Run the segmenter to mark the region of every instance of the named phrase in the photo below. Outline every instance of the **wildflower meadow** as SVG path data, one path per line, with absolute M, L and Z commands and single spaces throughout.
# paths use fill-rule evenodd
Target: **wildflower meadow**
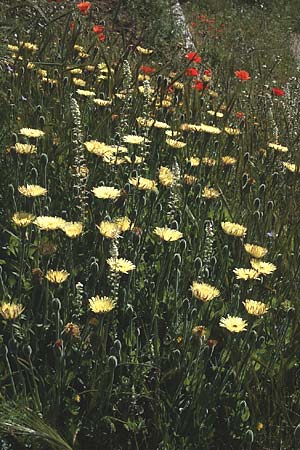
M 299 66 L 291 42 L 297 42 L 297 25 L 293 12 L 298 3 L 231 0 L 182 2 L 181 23 L 174 15 L 180 4 L 170 0 L 121 0 L 81 2 L 73 0 L 1 1 L 0 86 L 1 103 L 0 256 L 0 450 L 296 450 L 300 448 L 300 227 Z

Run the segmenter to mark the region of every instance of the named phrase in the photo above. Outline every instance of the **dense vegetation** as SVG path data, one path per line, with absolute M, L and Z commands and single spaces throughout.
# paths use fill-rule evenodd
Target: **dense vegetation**
M 286 2 L 284 12 L 277 2 L 190 1 L 183 5 L 196 50 L 186 49 L 182 30 L 177 26 L 168 0 L 107 2 L 35 1 L 4 2 L 0 52 L 1 101 L 0 258 L 0 359 L 0 447 L 7 450 L 42 449 L 104 450 L 297 449 L 300 443 L 299 301 L 300 235 L 299 83 L 297 65 L 290 49 L 292 34 L 297 31 L 292 2 Z

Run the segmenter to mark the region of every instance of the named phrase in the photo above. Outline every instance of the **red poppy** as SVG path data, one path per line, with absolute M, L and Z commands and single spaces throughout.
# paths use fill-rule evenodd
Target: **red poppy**
M 276 87 L 272 87 L 272 91 L 274 96 L 276 96 L 280 97 L 285 95 L 284 91 L 281 89 Z
M 96 33 L 96 34 L 103 33 L 104 31 L 104 26 L 102 25 L 94 25 L 92 29 L 92 31 Z
M 208 68 L 210 69 L 206 69 L 204 72 L 204 75 L 208 77 L 211 77 L 212 75 L 212 69 Z
M 236 118 L 241 119 L 245 118 L 245 113 L 244 113 L 240 111 L 235 113 L 236 117 Z
M 89 2 L 81 2 L 76 5 L 78 9 L 79 9 L 82 14 L 87 14 L 89 9 L 90 9 L 91 5 L 91 3 Z
M 140 72 L 145 73 L 143 74 L 148 74 L 153 73 L 157 70 L 154 68 L 152 68 L 149 66 L 142 65 L 140 68 Z
M 196 68 L 192 67 L 188 68 L 185 72 L 185 75 L 188 76 L 193 77 L 197 77 L 198 75 L 198 70 Z
M 105 34 L 103 33 L 98 33 L 98 38 L 100 42 L 103 42 L 105 39 Z
M 238 70 L 240 71 L 235 71 L 235 76 L 238 78 L 242 81 L 246 81 L 251 79 L 250 75 L 247 71 L 243 70 Z
M 200 56 L 195 52 L 190 52 L 185 55 L 185 58 L 198 64 L 199 63 L 201 63 L 201 59 L 202 60 Z
M 204 84 L 201 80 L 197 80 L 192 86 L 195 90 L 202 91 L 204 88 Z

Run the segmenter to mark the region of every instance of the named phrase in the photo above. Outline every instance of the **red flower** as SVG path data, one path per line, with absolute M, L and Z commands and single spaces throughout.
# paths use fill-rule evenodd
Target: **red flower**
M 143 74 L 148 74 L 153 73 L 157 70 L 154 68 L 152 68 L 149 66 L 142 65 L 140 68 L 140 72 L 145 73 Z
M 211 77 L 212 75 L 212 69 L 208 68 L 210 69 L 206 69 L 204 72 L 204 75 L 208 77 Z
M 236 118 L 241 119 L 245 118 L 245 113 L 244 113 L 240 111 L 235 113 L 236 117 Z
M 99 33 L 98 36 L 99 41 L 102 42 L 105 40 L 105 34 L 103 33 Z
M 71 21 L 69 25 L 70 30 L 72 30 L 72 32 L 75 28 L 75 22 L 73 21 Z
M 192 67 L 188 68 L 185 72 L 186 77 L 187 76 L 196 77 L 198 76 L 198 70 L 196 68 Z
M 284 91 L 281 89 L 276 87 L 272 87 L 272 91 L 274 96 L 276 96 L 280 97 L 285 95 Z
M 202 91 L 204 89 L 204 85 L 202 81 L 201 80 L 197 80 L 192 86 L 195 90 Z
M 202 60 L 200 56 L 195 52 L 190 52 L 185 55 L 185 58 L 198 64 L 199 63 L 201 63 L 201 59 Z
M 250 75 L 247 71 L 243 70 L 238 70 L 240 71 L 235 71 L 235 76 L 238 78 L 242 81 L 246 81 L 251 79 Z
M 81 2 L 76 5 L 78 9 L 79 9 L 82 14 L 87 14 L 89 9 L 90 9 L 91 5 L 91 3 L 89 2 Z
M 103 33 L 104 31 L 104 26 L 102 25 L 94 25 L 92 29 L 92 31 L 96 33 L 96 34 Z

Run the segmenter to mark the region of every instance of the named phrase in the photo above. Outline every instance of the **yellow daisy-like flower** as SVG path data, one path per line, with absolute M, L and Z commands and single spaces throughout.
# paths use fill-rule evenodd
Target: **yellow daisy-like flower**
M 83 73 L 82 69 L 78 68 L 72 68 L 74 69 L 67 68 L 67 70 L 69 70 L 71 74 L 78 75 Z
M 217 127 L 209 125 L 208 125 L 201 123 L 201 125 L 199 127 L 198 131 L 203 132 L 210 134 L 217 135 L 221 133 L 223 131 Z
M 249 244 L 248 243 L 244 245 L 244 247 L 247 253 L 251 255 L 253 257 L 257 259 L 264 257 L 268 252 L 269 251 L 265 248 L 257 245 Z
M 199 157 L 192 156 L 192 157 L 186 159 L 187 163 L 188 161 L 192 167 L 196 167 L 200 165 L 200 161 L 201 161 Z
M 136 187 L 140 190 L 156 190 L 157 183 L 153 180 L 141 177 L 136 177 L 138 178 L 130 178 L 129 181 L 130 184 Z
M 51 231 L 61 229 L 63 230 L 66 222 L 65 220 L 59 217 L 55 216 L 39 216 L 35 219 L 34 224 L 36 225 L 42 230 L 47 231 Z
M 223 118 L 224 116 L 224 114 L 222 112 L 210 110 L 208 111 L 207 111 L 209 115 L 219 118 Z
M 15 146 L 16 153 L 21 154 L 36 154 L 37 152 L 37 147 L 34 145 L 28 144 L 16 143 Z
M 47 191 L 48 190 L 38 185 L 28 185 L 20 186 L 18 187 L 18 191 L 23 195 L 27 197 L 36 197 L 46 195 Z
M 170 187 L 174 184 L 175 180 L 175 177 L 171 170 L 167 167 L 161 166 L 159 170 L 159 181 L 163 186 Z
M 10 44 L 7 45 L 8 50 L 14 52 L 18 52 L 19 48 L 18 46 Z
M 180 130 L 185 131 L 192 131 L 190 132 L 195 131 L 193 132 L 198 131 L 199 131 L 199 125 L 187 123 L 184 123 L 180 125 Z
M 253 269 L 243 268 L 237 268 L 232 271 L 235 273 L 237 279 L 248 280 L 252 279 L 256 279 L 259 277 L 260 273 L 257 271 Z
M 136 49 L 140 54 L 147 55 L 151 55 L 153 52 L 153 50 L 151 49 L 144 48 L 138 45 L 136 48 Z
M 232 136 L 239 135 L 240 135 L 241 132 L 240 129 L 236 128 L 226 127 L 224 129 L 225 133 Z
M 247 321 L 246 321 L 239 317 L 234 316 L 230 316 L 229 313 L 226 318 L 222 317 L 219 324 L 220 326 L 225 328 L 229 331 L 234 333 L 238 333 L 247 330 L 247 325 L 248 325 Z
M 280 145 L 281 144 L 274 143 L 270 143 L 269 142 L 268 147 L 273 149 L 279 152 L 285 153 L 288 152 L 288 147 Z
M 98 228 L 101 235 L 109 239 L 114 239 L 120 236 L 120 229 L 116 223 L 107 221 L 102 221 L 97 228 Z
M 237 163 L 237 159 L 235 157 L 231 157 L 231 156 L 226 155 L 222 157 L 221 158 L 222 164 L 226 166 L 231 166 L 236 164 Z
M 173 86 L 175 89 L 182 90 L 184 89 L 184 84 L 178 81 L 177 81 L 173 83 Z
M 170 130 L 166 130 L 165 133 L 168 136 L 172 138 L 177 137 L 181 134 L 180 133 L 179 131 L 168 129 Z
M 21 40 L 20 44 L 20 48 L 22 47 L 30 51 L 35 52 L 38 50 L 38 46 L 36 44 L 28 42 L 22 42 Z
M 167 123 L 155 120 L 150 118 L 151 119 L 147 119 L 142 117 L 137 117 L 137 119 L 136 120 L 139 125 L 139 126 L 148 128 L 153 127 L 157 128 L 158 129 L 163 129 L 168 130 L 170 129 L 170 125 L 167 124 Z
M 98 98 L 94 99 L 93 100 L 93 101 L 96 105 L 104 107 L 112 105 L 112 100 L 106 100 Z
M 197 177 L 192 175 L 186 174 L 184 174 L 183 180 L 186 185 L 192 185 L 196 183 L 198 179 Z
M 101 297 L 97 294 L 96 296 L 89 299 L 89 307 L 91 311 L 97 314 L 101 314 L 109 312 L 115 308 L 116 304 L 116 302 L 112 299 L 106 296 Z
M 283 162 L 283 166 L 291 172 L 293 173 L 298 172 L 299 174 L 300 170 L 300 166 L 297 166 L 296 164 L 285 162 Z
M 269 308 L 266 304 L 262 302 L 249 299 L 246 299 L 243 303 L 247 312 L 252 315 L 259 316 L 265 314 L 269 309 Z
M 184 142 L 179 141 L 172 139 L 166 139 L 166 143 L 171 147 L 176 149 L 180 149 L 184 148 L 187 144 Z
M 36 138 L 43 137 L 45 134 L 42 130 L 30 128 L 21 128 L 19 132 L 21 134 L 27 137 L 32 138 Z
M 193 296 L 200 300 L 204 302 L 210 301 L 220 295 L 220 291 L 216 288 L 206 283 L 201 283 L 194 281 L 191 287 Z
M 221 195 L 219 191 L 213 188 L 210 188 L 206 186 L 203 190 L 202 193 L 202 197 L 209 200 L 218 198 Z
M 100 157 L 108 156 L 112 156 L 113 154 L 112 146 L 110 146 L 102 142 L 100 142 L 96 140 L 92 140 L 84 143 L 85 148 L 86 146 L 87 151 Z
M 85 87 L 86 85 L 86 81 L 80 78 L 73 77 L 72 80 L 74 85 L 80 87 Z
M 119 272 L 123 273 L 128 274 L 128 272 L 134 270 L 136 267 L 132 262 L 123 258 L 114 258 L 112 257 L 107 260 L 108 265 L 110 266 L 110 270 L 113 272 L 119 273 Z
M 59 284 L 64 283 L 62 282 L 66 281 L 70 274 L 65 270 L 48 270 L 45 276 L 45 277 L 49 282 Z
M 165 241 L 170 242 L 176 241 L 182 238 L 183 236 L 184 235 L 180 232 L 176 230 L 168 228 L 169 227 L 156 227 L 154 230 L 154 234 L 155 234 L 160 237 L 160 239 Z
M 144 143 L 146 142 L 150 142 L 149 140 L 142 136 L 132 135 L 126 135 L 124 136 L 123 137 L 123 142 L 135 145 L 139 145 Z
M 214 167 L 216 164 L 216 160 L 212 158 L 207 157 L 203 157 L 201 160 L 201 164 L 202 164 L 209 167 Z
M 114 220 L 114 222 L 117 226 L 121 232 L 124 232 L 129 230 L 133 228 L 134 225 L 133 224 L 130 219 L 126 216 L 122 217 L 120 217 Z
M 13 215 L 12 220 L 14 224 L 20 227 L 26 227 L 31 224 L 32 224 L 35 219 L 35 217 L 33 214 L 25 212 L 18 212 Z
M 277 268 L 274 264 L 267 262 L 263 262 L 259 260 L 253 259 L 250 260 L 251 265 L 255 270 L 264 275 L 268 275 L 274 272 Z
M 25 308 L 22 304 L 14 303 L 3 302 L 0 306 L 0 313 L 2 317 L 6 320 L 13 320 L 20 316 L 24 310 Z
M 76 91 L 78 95 L 80 95 L 86 97 L 94 97 L 96 96 L 95 92 L 88 90 L 77 89 Z
M 247 228 L 237 223 L 225 222 L 221 222 L 221 226 L 224 232 L 229 235 L 237 237 L 245 237 L 247 230 Z
M 92 190 L 92 191 L 97 198 L 102 199 L 116 199 L 120 197 L 121 195 L 121 190 L 111 187 L 106 186 L 103 186 L 99 187 L 94 187 Z
M 81 235 L 83 231 L 83 224 L 80 222 L 65 222 L 62 228 L 62 229 L 69 238 L 75 238 Z

